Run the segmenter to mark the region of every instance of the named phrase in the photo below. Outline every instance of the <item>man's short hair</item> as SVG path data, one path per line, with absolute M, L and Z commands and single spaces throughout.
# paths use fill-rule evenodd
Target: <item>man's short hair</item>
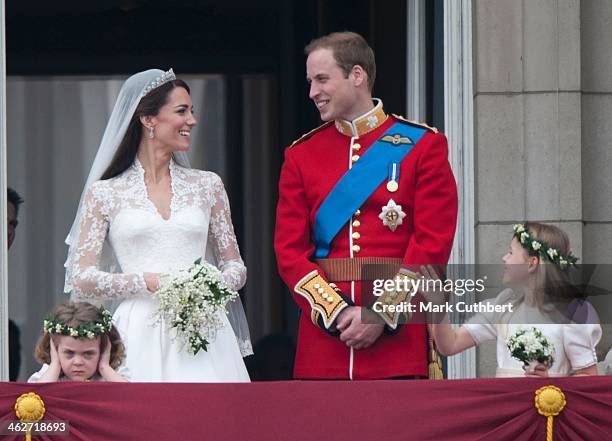
M 13 189 L 9 187 L 7 189 L 7 201 L 11 203 L 12 203 L 15 208 L 15 215 L 18 216 L 19 208 L 19 207 L 24 201 L 22 197 Z
M 368 76 L 368 89 L 372 91 L 376 76 L 376 67 L 374 53 L 372 49 L 361 35 L 356 33 L 355 32 L 337 32 L 312 40 L 305 48 L 305 54 L 308 56 L 313 52 L 319 49 L 331 49 L 335 60 L 338 65 L 347 77 L 355 65 L 359 65 L 364 69 Z

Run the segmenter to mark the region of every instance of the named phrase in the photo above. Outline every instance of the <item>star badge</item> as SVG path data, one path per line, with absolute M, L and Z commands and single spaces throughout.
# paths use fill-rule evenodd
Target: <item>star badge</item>
M 379 217 L 382 221 L 384 225 L 388 227 L 391 231 L 395 231 L 397 227 L 403 223 L 403 218 L 407 215 L 403 211 L 401 205 L 397 205 L 393 199 L 390 199 L 386 206 L 383 206 Z

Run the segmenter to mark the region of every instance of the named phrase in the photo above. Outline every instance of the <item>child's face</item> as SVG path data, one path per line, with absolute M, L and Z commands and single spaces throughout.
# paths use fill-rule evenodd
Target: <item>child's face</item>
M 57 350 L 62 371 L 66 377 L 73 381 L 84 381 L 89 379 L 97 372 L 100 355 L 100 338 L 99 336 L 94 339 L 78 339 L 68 336 L 60 336 L 57 346 Z
M 515 285 L 525 281 L 529 275 L 529 256 L 527 252 L 515 237 L 513 238 L 510 244 L 510 246 L 507 252 L 502 258 L 505 265 L 504 270 L 503 283 L 508 284 Z

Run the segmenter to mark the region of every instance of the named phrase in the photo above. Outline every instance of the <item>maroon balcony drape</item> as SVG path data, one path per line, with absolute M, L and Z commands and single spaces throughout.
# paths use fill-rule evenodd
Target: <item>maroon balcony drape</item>
M 71 435 L 63 437 L 44 435 L 34 436 L 33 440 L 133 441 L 144 440 L 189 440 L 308 441 L 459 440 L 546 440 L 546 418 L 538 414 L 534 406 L 535 390 L 545 385 L 554 385 L 562 389 L 567 401 L 566 409 L 554 419 L 554 440 L 612 440 L 612 376 L 544 379 L 492 379 L 435 381 L 415 380 L 347 382 L 306 381 L 241 384 L 158 384 L 61 383 L 47 384 L 0 383 L 0 420 L 15 419 L 13 407 L 16 399 L 23 393 L 34 392 L 40 395 L 46 406 L 45 420 L 68 420 Z M 25 436 L 5 436 L 3 440 L 23 440 Z

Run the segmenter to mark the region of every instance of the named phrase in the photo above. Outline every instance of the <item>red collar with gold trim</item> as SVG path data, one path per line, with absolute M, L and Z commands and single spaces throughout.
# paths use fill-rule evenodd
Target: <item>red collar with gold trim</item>
M 383 105 L 381 99 L 373 99 L 377 102 L 374 108 L 362 115 L 356 118 L 352 121 L 340 120 L 342 119 L 335 120 L 335 128 L 341 133 L 346 136 L 360 137 L 369 132 L 381 126 L 386 121 L 387 116 L 383 109 Z

